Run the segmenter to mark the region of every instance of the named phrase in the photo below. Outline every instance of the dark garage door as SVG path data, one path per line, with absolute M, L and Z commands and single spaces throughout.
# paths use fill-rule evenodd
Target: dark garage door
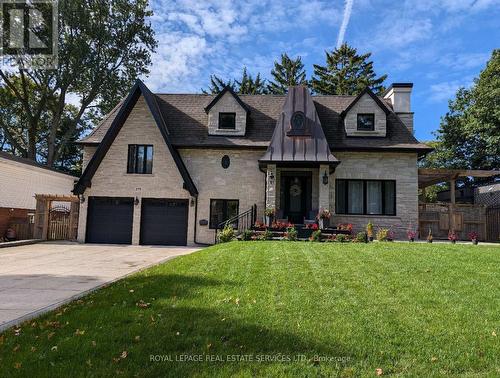
M 132 238 L 132 230 L 134 202 L 134 198 L 89 197 L 87 221 L 86 242 L 91 243 L 126 244 L 131 244 Z
M 140 243 L 144 245 L 187 245 L 187 239 L 188 200 L 166 199 L 148 199 L 146 198 L 142 200 L 141 224 Z

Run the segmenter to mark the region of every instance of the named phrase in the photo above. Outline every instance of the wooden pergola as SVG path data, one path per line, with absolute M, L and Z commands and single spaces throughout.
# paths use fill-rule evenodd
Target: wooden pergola
M 36 203 L 34 237 L 35 238 L 45 240 L 76 240 L 77 238 L 79 207 L 79 197 L 71 195 L 35 194 Z M 51 216 L 52 204 L 55 202 L 65 202 L 69 203 L 69 214 L 67 214 L 67 219 L 51 222 Z
M 434 234 L 441 232 L 441 237 L 446 237 L 449 232 L 455 232 L 463 239 L 467 238 L 467 234 L 472 231 L 478 233 L 482 239 L 486 239 L 486 207 L 482 205 L 466 204 L 456 204 L 456 180 L 460 178 L 471 177 L 485 178 L 499 176 L 500 170 L 437 169 L 427 168 L 420 168 L 418 171 L 418 185 L 425 197 L 425 189 L 430 186 L 441 183 L 448 182 L 450 187 L 450 203 L 442 203 L 434 204 L 420 203 L 419 208 L 419 229 L 423 238 L 422 232 L 425 232 L 427 228 L 432 229 Z

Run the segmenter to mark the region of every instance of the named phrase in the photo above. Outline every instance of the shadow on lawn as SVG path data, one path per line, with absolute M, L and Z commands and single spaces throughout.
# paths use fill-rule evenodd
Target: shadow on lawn
M 259 310 L 259 303 L 250 305 L 243 297 L 239 305 L 235 301 L 234 292 L 241 292 L 237 282 L 216 280 L 198 275 L 160 274 L 153 272 L 147 275 L 142 274 L 130 277 L 68 306 L 63 315 L 50 314 L 38 320 L 41 327 L 33 329 L 24 324 L 26 331 L 37 334 L 50 331 L 46 325 L 58 320 L 62 326 L 47 346 L 54 345 L 73 336 L 75 329 L 85 330 L 84 338 L 77 339 L 74 349 L 68 348 L 66 357 L 55 362 L 54 369 L 59 373 L 72 373 L 72 366 L 86 370 L 85 361 L 91 358 L 93 365 L 92 371 L 99 373 L 109 373 L 114 369 L 125 370 L 129 373 L 143 373 L 176 372 L 185 375 L 209 371 L 242 367 L 237 361 L 227 365 L 227 355 L 275 356 L 281 354 L 292 358 L 299 354 L 310 358 L 315 355 L 352 357 L 348 351 L 337 345 L 326 345 L 304 338 L 273 323 L 279 321 L 277 314 L 267 314 Z M 28 353 L 22 366 L 38 368 L 50 361 L 33 359 Z M 202 354 L 202 362 L 185 362 L 178 359 Z M 206 362 L 207 355 L 218 356 L 224 361 Z M 116 357 L 124 350 L 128 351 L 128 357 L 116 362 Z M 166 360 L 158 361 L 151 360 L 154 355 L 168 356 Z M 4 342 L 17 342 L 9 336 Z M 150 303 L 142 308 L 139 303 Z M 91 346 L 90 341 L 96 341 L 96 345 Z M 232 295 L 232 300 L 223 301 Z

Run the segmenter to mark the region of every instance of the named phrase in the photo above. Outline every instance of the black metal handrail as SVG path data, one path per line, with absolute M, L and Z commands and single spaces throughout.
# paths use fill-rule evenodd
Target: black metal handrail
M 216 226 L 215 233 L 215 243 L 217 243 L 218 232 L 223 229 L 228 225 L 232 225 L 232 226 L 236 231 L 236 237 L 244 231 L 251 228 L 255 223 L 257 215 L 257 206 L 255 203 L 251 208 L 242 213 L 240 213 L 220 223 Z

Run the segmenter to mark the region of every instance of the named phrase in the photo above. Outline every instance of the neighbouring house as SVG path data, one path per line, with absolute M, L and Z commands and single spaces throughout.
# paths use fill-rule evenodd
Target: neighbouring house
M 0 238 L 4 237 L 6 229 L 13 224 L 25 224 L 33 221 L 36 205 L 35 194 L 39 194 L 46 193 L 64 195 L 70 195 L 75 183 L 78 178 L 37 163 L 29 159 L 14 156 L 8 153 L 0 151 Z
M 381 227 L 392 227 L 399 237 L 403 236 L 409 225 L 418 225 L 418 178 L 417 159 L 432 150 L 426 145 L 418 142 L 413 135 L 413 113 L 410 106 L 412 83 L 394 83 L 382 97 L 367 89 L 357 96 L 312 96 L 307 88 L 302 86 L 290 87 L 287 95 L 237 95 L 228 87 L 217 95 L 191 94 L 153 94 L 141 81 L 137 81 L 126 98 L 83 140 L 84 171 L 74 190 L 81 201 L 78 238 L 82 242 L 183 245 L 197 243 L 213 243 L 215 230 L 223 221 L 249 210 L 255 203 L 258 218 L 262 219 L 266 207 L 275 209 L 277 218 L 300 224 L 316 215 L 319 209 L 328 209 L 335 213 L 329 223 L 352 223 L 355 230 L 363 230 L 369 221 Z

